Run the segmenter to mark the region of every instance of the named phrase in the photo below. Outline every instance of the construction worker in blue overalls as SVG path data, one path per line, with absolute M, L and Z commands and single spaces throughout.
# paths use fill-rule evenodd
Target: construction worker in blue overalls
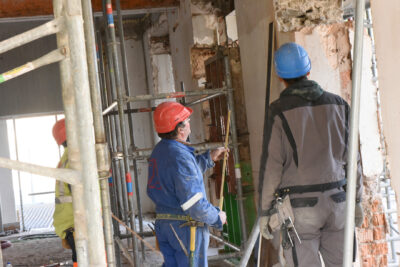
M 215 207 L 207 200 L 203 178 L 203 173 L 214 166 L 214 162 L 223 158 L 225 149 L 221 148 L 198 155 L 194 155 L 194 149 L 188 145 L 186 141 L 191 131 L 189 122 L 192 109 L 175 102 L 164 102 L 157 106 L 153 116 L 156 131 L 162 139 L 155 147 L 149 159 L 149 171 L 147 193 L 156 205 L 156 218 L 155 229 L 160 249 L 164 257 L 164 267 L 189 266 L 207 266 L 207 251 L 209 243 L 209 234 L 208 225 L 220 230 L 226 222 L 226 214 Z M 189 254 L 189 250 L 194 252 Z
M 71 187 L 69 184 L 56 180 L 55 197 L 55 210 L 53 216 L 53 223 L 55 230 L 56 234 L 62 239 L 62 247 L 72 250 L 72 254 L 73 266 L 77 267 L 77 256 L 75 248 L 74 235 L 74 221 L 72 201 L 72 196 Z M 68 168 L 68 152 L 66 136 L 65 122 L 64 118 L 56 122 L 52 130 L 53 136 L 59 146 L 64 146 L 64 152 L 57 167 L 60 168 Z

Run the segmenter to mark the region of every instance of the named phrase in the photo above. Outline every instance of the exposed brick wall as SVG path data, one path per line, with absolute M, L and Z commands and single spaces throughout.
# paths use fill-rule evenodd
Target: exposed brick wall
M 388 228 L 385 214 L 383 211 L 382 201 L 380 197 L 372 193 L 377 183 L 369 183 L 368 181 L 364 183 L 366 194 L 364 196 L 363 206 L 365 211 L 365 215 L 363 224 L 361 228 L 357 230 L 358 249 L 360 260 L 360 265 L 363 267 L 381 267 L 389 265 L 387 256 L 388 252 L 388 243 L 386 240 L 386 235 Z

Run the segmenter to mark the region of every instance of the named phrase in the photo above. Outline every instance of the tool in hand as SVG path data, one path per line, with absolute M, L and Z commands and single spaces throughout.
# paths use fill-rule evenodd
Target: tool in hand
M 230 118 L 231 112 L 232 111 L 228 110 L 227 127 L 226 126 L 225 137 L 225 142 L 224 147 L 225 149 L 223 162 L 222 171 L 221 183 L 220 188 L 220 196 L 219 209 L 222 211 L 224 197 L 223 196 L 224 186 L 226 169 L 227 159 L 228 154 L 227 150 L 229 141 L 229 136 L 230 122 Z

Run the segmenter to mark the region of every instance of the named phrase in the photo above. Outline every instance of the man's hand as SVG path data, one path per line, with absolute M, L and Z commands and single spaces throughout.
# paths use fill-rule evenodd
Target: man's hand
M 270 216 L 264 216 L 260 217 L 260 231 L 263 237 L 268 240 L 272 239 L 273 237 L 269 229 L 269 224 Z
M 224 152 L 227 151 L 227 153 L 229 153 L 229 148 L 225 149 L 224 147 L 220 147 L 216 149 L 211 151 L 210 154 L 211 159 L 215 162 L 220 160 L 223 159 L 224 155 Z M 228 157 L 229 154 L 227 154 Z
M 361 227 L 362 223 L 363 225 L 364 216 L 363 209 L 361 203 L 356 203 L 355 208 L 355 226 L 357 227 Z
M 226 224 L 227 223 L 226 218 L 226 213 L 224 211 L 220 211 L 219 213 L 219 217 L 222 223 L 222 225 Z

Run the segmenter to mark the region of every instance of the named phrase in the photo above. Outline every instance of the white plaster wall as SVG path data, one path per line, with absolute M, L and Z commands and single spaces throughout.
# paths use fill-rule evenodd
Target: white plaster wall
M 360 101 L 360 120 L 359 127 L 360 149 L 363 167 L 363 174 L 368 179 L 378 179 L 383 170 L 383 156 L 381 148 L 380 131 L 379 127 L 378 114 L 377 93 L 377 89 L 372 80 L 372 72 L 371 68 L 372 64 L 372 46 L 369 36 L 365 35 L 363 43 L 363 52 L 362 73 Z M 354 44 L 354 31 L 349 31 L 352 47 Z
M 249 134 L 249 138 L 253 175 L 254 187 L 258 188 L 259 165 L 262 148 L 262 140 L 264 119 L 265 103 L 266 81 L 267 68 L 268 26 L 273 19 L 273 10 L 272 1 L 235 0 L 237 23 L 239 42 L 242 63 L 244 90 Z M 271 89 L 271 101 L 275 100 L 279 95 L 282 87 L 274 78 Z
M 309 55 L 311 62 L 312 69 L 311 69 L 309 78 L 318 82 L 323 89 L 332 93 L 340 95 L 341 93 L 341 88 L 339 68 L 333 68 L 328 60 L 324 49 L 323 49 L 318 31 L 313 31 L 313 33 L 304 35 L 305 34 L 296 33 L 296 42 L 303 46 L 305 48 Z
M 3 224 L 12 223 L 18 222 L 17 221 L 15 202 L 12 177 L 12 173 L 10 169 L 0 168 L 0 189 L 1 207 L 3 222 Z M 10 158 L 10 154 L 9 149 L 8 142 L 7 125 L 6 120 L 0 120 L 0 144 L 1 142 L 0 150 L 0 157 Z
M 193 26 L 192 21 L 191 0 L 182 0 L 180 3 L 179 9 L 168 13 L 168 19 L 170 42 L 170 46 L 172 61 L 174 81 L 175 81 L 175 90 L 180 92 L 181 88 L 180 83 L 183 82 L 186 91 L 191 91 L 198 90 L 199 88 L 196 80 L 192 78 L 190 59 L 190 50 L 194 44 Z M 191 127 L 192 133 L 190 136 L 191 143 L 203 142 L 205 135 L 204 128 L 202 124 L 201 111 L 201 106 L 197 105 L 192 107 L 194 111 L 191 117 Z M 186 98 L 187 102 L 194 98 Z
M 130 95 L 141 95 L 148 94 L 145 68 L 145 64 L 143 46 L 141 40 L 127 39 L 125 42 L 128 72 L 128 78 L 130 93 Z M 132 121 L 135 146 L 138 148 L 151 148 L 153 144 L 152 134 L 148 134 L 153 132 L 152 125 L 152 120 L 151 113 L 145 112 L 147 113 L 136 113 L 132 114 Z M 141 196 L 142 211 L 145 213 L 148 212 L 153 212 L 155 206 L 146 193 L 148 167 L 147 162 L 139 161 L 137 163 L 139 183 L 139 188 Z M 148 103 L 143 101 L 131 103 L 131 108 L 139 108 L 148 107 Z M 130 134 L 127 128 L 127 134 L 128 142 L 130 145 Z M 132 177 L 134 177 L 133 169 L 131 169 Z M 121 72 L 122 70 L 122 64 L 121 66 Z
M 400 170 L 399 166 L 400 158 L 400 108 L 399 104 L 400 94 L 398 77 L 398 73 L 400 58 L 400 35 L 398 34 L 400 31 L 400 2 L 395 0 L 387 0 L 385 1 L 371 1 L 371 7 L 373 19 L 373 27 L 375 35 L 376 52 L 377 60 L 377 65 L 379 76 L 379 84 L 381 100 L 383 127 L 387 149 L 389 168 L 392 186 L 396 192 L 396 196 L 400 191 Z M 397 196 L 397 205 L 400 206 L 400 202 Z

